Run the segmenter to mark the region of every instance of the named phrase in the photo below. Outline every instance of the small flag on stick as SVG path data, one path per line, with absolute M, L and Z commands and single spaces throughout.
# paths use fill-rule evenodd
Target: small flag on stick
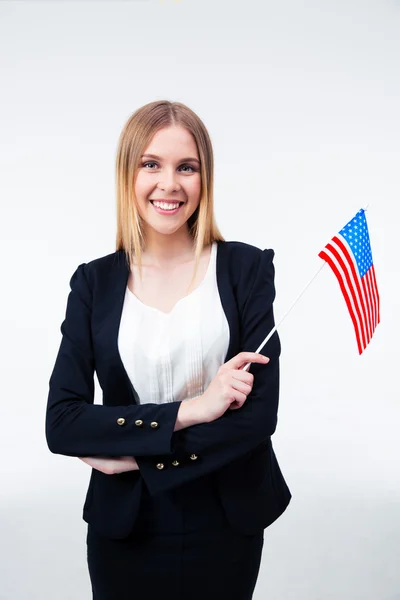
M 354 326 L 359 354 L 361 354 L 369 343 L 380 320 L 380 302 L 371 250 L 368 228 L 364 209 L 360 209 L 351 221 L 346 224 L 332 239 L 318 255 L 329 264 L 338 281 Z

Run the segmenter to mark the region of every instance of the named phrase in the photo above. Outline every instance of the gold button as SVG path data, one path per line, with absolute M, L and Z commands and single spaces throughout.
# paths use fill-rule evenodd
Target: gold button
M 125 418 L 118 418 L 117 421 L 118 425 L 124 425 L 125 423 Z
M 151 422 L 150 426 L 152 426 L 150 427 L 154 429 L 157 428 L 159 426 L 158 422 L 154 422 L 156 421 L 152 422 Z
M 172 463 L 173 466 L 178 466 L 179 464 L 180 463 L 176 460 L 175 459 Z
M 191 456 L 190 454 L 190 459 L 192 460 L 196 460 L 198 458 L 197 455 L 193 454 Z
M 143 421 L 139 419 L 140 420 L 136 420 L 135 423 L 136 426 L 141 427 L 143 425 Z
M 157 469 L 162 470 L 164 468 L 164 464 L 163 463 L 159 463 L 156 465 Z

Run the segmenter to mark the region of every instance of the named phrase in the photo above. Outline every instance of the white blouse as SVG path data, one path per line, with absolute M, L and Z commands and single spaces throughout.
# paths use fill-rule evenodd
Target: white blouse
M 221 303 L 217 285 L 216 270 L 217 242 L 213 242 L 210 259 L 205 277 L 198 287 L 177 302 L 171 312 L 167 313 L 143 303 L 127 286 L 124 301 L 118 337 L 118 349 L 126 371 L 138 395 L 140 404 L 149 403 L 162 403 L 187 400 L 201 395 L 207 388 L 219 368 L 224 362 L 229 343 L 229 325 Z

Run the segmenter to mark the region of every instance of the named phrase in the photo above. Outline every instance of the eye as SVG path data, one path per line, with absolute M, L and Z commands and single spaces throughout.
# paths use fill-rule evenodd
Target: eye
M 186 164 L 179 166 L 180 169 L 184 167 L 189 167 L 187 168 L 191 169 L 191 172 L 196 172 L 197 168 L 196 170 L 192 165 Z M 148 162 L 142 163 L 142 167 L 145 167 L 149 165 L 155 165 L 159 164 L 154 161 L 146 161 Z M 153 170 L 155 169 L 151 169 L 149 170 Z

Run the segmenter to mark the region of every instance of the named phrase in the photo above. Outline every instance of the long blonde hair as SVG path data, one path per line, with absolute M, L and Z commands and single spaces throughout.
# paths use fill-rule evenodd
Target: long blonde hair
M 188 229 L 195 245 L 195 268 L 189 288 L 195 278 L 201 254 L 204 247 L 216 241 L 225 241 L 215 221 L 213 192 L 214 176 L 214 164 L 212 144 L 206 128 L 200 118 L 183 103 L 161 100 L 146 104 L 132 114 L 124 126 L 119 138 L 116 160 L 116 199 L 117 217 L 116 250 L 124 250 L 129 265 L 133 264 L 136 257 L 141 279 L 142 275 L 142 253 L 145 241 L 144 237 L 143 220 L 137 209 L 137 202 L 134 189 L 141 157 L 156 132 L 165 127 L 173 125 L 183 126 L 191 133 L 196 143 L 200 159 L 201 191 L 199 206 L 188 220 Z

